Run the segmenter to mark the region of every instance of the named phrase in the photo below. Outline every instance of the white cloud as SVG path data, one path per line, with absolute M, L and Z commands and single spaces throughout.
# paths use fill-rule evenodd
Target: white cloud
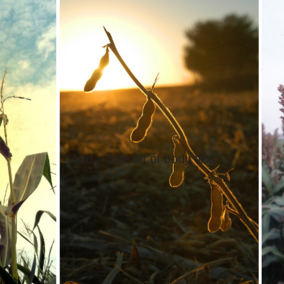
M 28 69 L 30 65 L 29 61 L 25 60 L 20 60 L 22 61 L 19 61 L 18 65 L 19 65 L 21 69 Z
M 44 59 L 46 60 L 49 54 L 55 50 L 55 46 L 56 30 L 56 26 L 54 22 L 53 24 L 48 27 L 47 31 L 46 31 L 38 38 L 37 45 L 39 52 L 44 54 Z

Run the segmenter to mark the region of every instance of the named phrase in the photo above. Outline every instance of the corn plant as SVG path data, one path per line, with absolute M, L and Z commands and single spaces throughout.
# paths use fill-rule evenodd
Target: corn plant
M 229 216 L 230 213 L 236 215 L 242 222 L 256 241 L 258 242 L 258 224 L 249 217 L 246 212 L 233 193 L 220 176 L 225 175 L 230 181 L 229 171 L 225 173 L 218 173 L 217 168 L 213 169 L 209 169 L 195 154 L 189 144 L 186 136 L 182 128 L 168 108 L 164 104 L 158 96 L 153 91 L 157 80 L 157 76 L 152 86 L 151 90 L 147 90 L 138 80 L 133 74 L 121 57 L 110 33 L 104 28 L 110 43 L 104 46 L 106 49 L 105 55 L 101 58 L 99 65 L 85 85 L 84 92 L 90 92 L 95 88 L 96 84 L 101 77 L 104 69 L 109 64 L 109 49 L 112 51 L 128 74 L 138 87 L 142 91 L 146 97 L 146 102 L 142 110 L 142 115 L 138 120 L 136 128 L 132 132 L 130 136 L 131 141 L 135 143 L 141 142 L 146 136 L 152 122 L 156 106 L 157 106 L 168 120 L 176 133 L 172 138 L 174 146 L 173 154 L 175 158 L 172 168 L 172 173 L 169 180 L 170 186 L 177 187 L 181 185 L 184 179 L 184 174 L 185 168 L 190 160 L 204 175 L 204 179 L 208 182 L 211 189 L 211 216 L 208 225 L 209 232 L 213 233 L 220 229 L 223 231 L 229 230 L 231 226 L 231 219 Z M 223 200 L 224 196 L 226 199 L 226 204 Z
M 5 283 L 18 283 L 18 278 L 16 248 L 17 221 L 18 211 L 22 205 L 27 199 L 37 188 L 43 175 L 47 179 L 53 189 L 51 177 L 49 157 L 47 153 L 40 153 L 26 156 L 21 165 L 16 173 L 14 180 L 13 179 L 11 166 L 12 158 L 12 154 L 8 145 L 8 137 L 7 130 L 8 118 L 5 112 L 4 106 L 7 99 L 12 98 L 26 99 L 27 98 L 13 96 L 3 99 L 3 90 L 5 78 L 7 72 L 6 68 L 1 85 L 1 97 L 0 120 L 0 127 L 2 124 L 4 129 L 5 141 L 0 135 L 0 152 L 7 162 L 10 192 L 7 206 L 0 204 L 0 233 L 1 237 L 0 242 L 0 275 Z M 5 269 L 11 265 L 11 276 Z M 30 282 L 34 279 L 31 275 Z

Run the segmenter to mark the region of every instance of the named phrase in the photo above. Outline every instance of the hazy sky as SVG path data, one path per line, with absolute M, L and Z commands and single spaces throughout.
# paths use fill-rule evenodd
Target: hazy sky
M 263 121 L 267 132 L 273 133 L 276 128 L 278 128 L 278 133 L 282 135 L 281 122 L 280 116 L 284 116 L 284 114 L 278 110 L 282 107 L 278 102 L 278 98 L 281 94 L 277 89 L 280 84 L 284 85 L 284 19 L 283 15 L 284 7 L 284 0 L 278 0 L 270 1 L 268 0 L 262 0 L 262 22 L 261 53 L 261 76 L 260 80 L 262 85 L 261 89 L 262 101 L 262 121 Z
M 8 117 L 9 121 L 7 128 L 8 136 L 8 142 L 12 155 L 12 172 L 14 176 L 25 156 L 43 152 L 48 152 L 53 173 L 56 173 L 56 116 L 56 82 L 55 78 L 56 72 L 55 64 L 56 54 L 55 42 L 56 30 L 55 22 L 56 16 L 55 0 L 48 1 L 30 0 L 21 1 L 1 0 L 0 23 L 0 74 L 1 80 L 7 66 L 8 68 L 4 88 L 4 98 L 8 96 L 20 96 L 30 98 L 31 101 L 16 99 L 10 99 L 5 102 L 5 113 Z M 56 215 L 56 198 L 50 189 L 48 182 L 43 178 L 38 188 L 21 207 L 18 214 L 18 231 L 23 232 L 22 220 L 32 228 L 37 210 L 47 210 Z M 43 216 L 40 226 L 46 240 L 47 254 L 50 246 L 56 235 L 56 223 L 47 216 Z M 0 169 L 1 173 L 0 184 L 0 198 L 3 202 L 6 187 L 8 183 L 7 161 L 0 155 Z M 18 253 L 24 246 L 30 257 L 33 253 L 33 247 L 18 234 L 17 241 Z M 56 250 L 54 245 L 52 256 L 55 265 Z M 4 139 L 3 126 L 0 126 L 0 135 Z M 53 182 L 56 186 L 56 176 L 53 174 Z M 6 197 L 9 197 L 9 192 Z
M 104 53 L 102 46 L 108 43 L 108 39 L 104 31 L 103 26 L 111 33 L 118 49 L 125 61 L 139 80 L 145 85 L 151 85 L 159 71 L 160 73 L 159 85 L 182 84 L 189 83 L 192 79 L 191 74 L 185 69 L 183 59 L 183 49 L 187 42 L 185 31 L 190 28 L 199 20 L 220 19 L 231 13 L 235 13 L 239 15 L 249 15 L 257 26 L 258 22 L 258 0 L 252 0 L 248 1 L 244 0 L 233 1 L 221 0 L 178 0 L 174 1 L 150 0 L 139 1 L 123 0 L 90 1 L 86 0 L 77 1 L 73 0 L 60 0 L 60 56 L 59 60 L 60 90 L 73 89 L 82 90 L 86 81 L 97 67 L 100 59 Z M 104 71 L 104 75 L 98 83 L 96 89 L 111 89 L 135 86 L 131 80 L 122 68 L 115 57 L 110 53 L 110 64 Z

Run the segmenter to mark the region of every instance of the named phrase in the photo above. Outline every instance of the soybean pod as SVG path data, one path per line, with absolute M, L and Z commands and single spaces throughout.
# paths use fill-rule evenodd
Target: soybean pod
M 221 218 L 223 210 L 223 196 L 218 187 L 216 184 L 210 183 L 211 191 L 211 215 L 208 224 L 208 228 L 209 232 L 213 233 L 217 231 L 220 228 L 221 224 Z
M 98 81 L 102 76 L 102 72 L 98 69 L 96 69 L 93 73 L 91 77 L 86 83 L 84 88 L 84 92 L 90 92 L 95 88 L 96 84 Z
M 106 51 L 105 55 L 101 58 L 99 65 L 99 68 L 102 72 L 104 68 L 108 65 L 109 61 L 109 51 L 108 47 L 106 47 Z
M 131 132 L 130 138 L 132 142 L 137 143 L 141 142 L 145 138 L 150 127 L 152 123 L 153 119 L 152 120 L 155 110 L 155 105 L 152 100 L 153 99 L 147 98 L 147 100 L 143 107 L 141 117 L 138 119 L 136 128 Z
M 231 228 L 232 222 L 230 217 L 229 219 L 229 211 L 227 210 L 227 206 L 229 206 L 228 203 L 225 207 L 224 205 L 223 213 L 221 217 L 221 222 L 220 229 L 223 231 L 227 231 Z
M 181 185 L 184 179 L 184 172 L 185 168 L 187 165 L 187 157 L 188 157 L 186 152 L 182 145 L 177 138 L 177 136 L 173 136 L 174 149 L 173 153 L 175 161 L 173 164 L 172 169 L 172 173 L 169 180 L 169 183 L 171 187 L 177 187 Z
M 90 92 L 95 88 L 96 84 L 98 81 L 102 76 L 102 72 L 104 68 L 108 65 L 109 61 L 109 51 L 108 47 L 106 47 L 106 51 L 104 55 L 101 59 L 99 65 L 99 66 L 93 73 L 91 77 L 86 83 L 84 87 L 84 92 Z

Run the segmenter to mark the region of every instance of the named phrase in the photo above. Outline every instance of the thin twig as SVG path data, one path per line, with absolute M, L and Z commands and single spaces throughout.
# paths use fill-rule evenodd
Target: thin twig
M 249 220 L 251 220 L 246 213 L 242 206 L 238 201 L 234 195 L 225 183 L 223 179 L 219 177 L 217 173 L 213 170 L 211 170 L 203 163 L 198 159 L 189 145 L 187 138 L 183 130 L 173 115 L 167 107 L 163 103 L 159 97 L 154 93 L 152 91 L 148 91 L 138 80 L 133 74 L 123 60 L 118 52 L 114 42 L 110 33 L 104 28 L 110 42 L 107 46 L 110 48 L 122 65 L 128 74 L 144 94 L 148 97 L 152 99 L 162 112 L 169 121 L 172 126 L 179 137 L 179 139 L 185 150 L 191 159 L 192 163 L 196 165 L 200 171 L 204 174 L 209 183 L 216 184 L 229 201 L 234 209 L 239 213 L 240 220 L 244 223 L 248 230 L 258 243 L 258 230 L 254 224 Z
M 159 73 L 158 73 L 152 86 L 151 91 L 153 91 L 156 83 L 157 83 L 157 82 L 159 78 Z
M 3 100 L 3 104 L 7 99 L 14 98 L 22 99 L 29 100 L 31 101 L 31 99 L 23 97 L 13 96 L 9 96 Z

